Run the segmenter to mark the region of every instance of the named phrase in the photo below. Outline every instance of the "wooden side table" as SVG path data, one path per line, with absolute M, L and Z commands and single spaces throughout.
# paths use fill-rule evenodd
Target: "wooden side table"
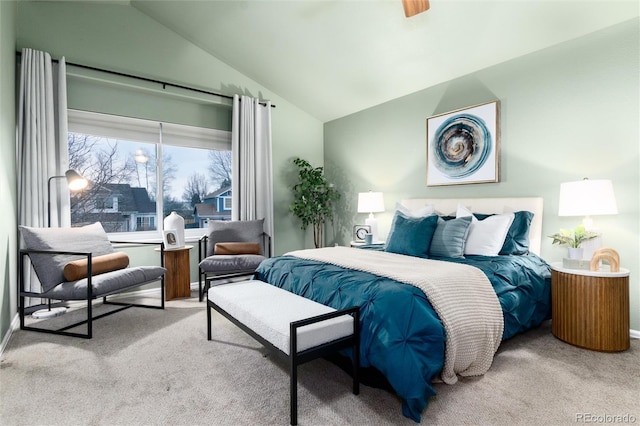
M 603 352 L 615 352 L 627 350 L 630 346 L 629 323 L 629 271 L 621 268 L 619 272 L 590 271 L 564 268 L 561 264 L 552 264 L 552 333 L 558 338 L 575 346 Z
M 191 297 L 190 278 L 190 265 L 189 252 L 193 247 L 191 244 L 186 246 L 168 250 L 164 250 L 164 267 L 168 270 L 165 274 L 165 300 L 168 301 L 177 298 Z
M 366 244 L 365 242 L 361 242 L 351 241 L 350 243 L 350 247 L 357 248 L 364 248 L 383 249 L 386 243 L 385 241 L 377 241 L 370 244 Z

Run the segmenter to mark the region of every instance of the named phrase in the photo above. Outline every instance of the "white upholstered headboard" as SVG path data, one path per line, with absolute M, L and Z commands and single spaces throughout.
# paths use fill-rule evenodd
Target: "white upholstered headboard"
M 529 239 L 530 241 L 530 251 L 540 256 L 542 235 L 543 201 L 542 197 L 517 197 L 515 198 L 450 198 L 445 199 L 427 198 L 406 199 L 401 201 L 401 204 L 412 210 L 417 210 L 427 205 L 432 205 L 439 214 L 448 215 L 455 215 L 459 203 L 465 206 L 475 213 L 497 214 L 504 213 L 509 213 L 519 211 L 528 211 L 534 214 L 530 227 Z

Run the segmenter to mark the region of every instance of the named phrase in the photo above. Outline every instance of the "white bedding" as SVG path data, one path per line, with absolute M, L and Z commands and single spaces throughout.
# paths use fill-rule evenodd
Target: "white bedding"
M 504 328 L 503 315 L 498 298 L 489 281 L 482 271 L 474 267 L 467 265 L 401 255 L 392 253 L 343 247 L 328 247 L 328 248 L 293 251 L 286 254 L 306 259 L 321 261 L 350 269 L 368 272 L 412 285 L 421 289 L 426 295 L 443 324 L 446 335 L 445 361 L 441 377 L 444 382 L 450 384 L 457 382 L 457 375 L 466 376 L 475 376 L 484 374 L 491 366 L 494 355 L 500 344 Z

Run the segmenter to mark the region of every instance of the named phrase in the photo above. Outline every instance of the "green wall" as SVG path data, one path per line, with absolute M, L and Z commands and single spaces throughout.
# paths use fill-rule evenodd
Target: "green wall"
M 382 236 L 387 235 L 396 202 L 403 198 L 430 197 L 436 198 L 459 197 L 542 196 L 544 200 L 543 235 L 549 235 L 561 228 L 574 227 L 582 218 L 557 217 L 559 187 L 561 182 L 591 178 L 611 179 L 614 184 L 620 214 L 593 218 L 603 233 L 603 244 L 617 250 L 621 257 L 621 265 L 631 271 L 631 329 L 640 330 L 640 252 L 639 248 L 640 194 L 639 27 L 640 20 L 634 19 L 618 25 L 427 89 L 325 124 L 325 165 L 328 175 L 345 194 L 338 213 L 339 235 L 334 241 L 343 244 L 349 242 L 352 224 L 363 223 L 365 216 L 356 214 L 357 192 L 369 190 L 383 191 L 387 212 L 377 215 Z M 426 117 L 497 99 L 501 104 L 501 147 L 500 160 L 501 178 L 499 183 L 437 187 L 426 187 Z M 560 261 L 567 249 L 551 245 L 551 239 L 544 238 L 541 255 L 548 261 Z
M 17 207 L 15 190 L 16 186 L 15 147 L 15 31 L 14 25 L 16 6 L 14 1 L 0 1 L 0 204 L 3 210 L 2 219 L 0 223 L 0 274 L 4 280 L 0 291 L 0 341 L 4 340 L 16 311 L 16 288 L 17 264 L 16 248 L 17 228 L 16 221 Z

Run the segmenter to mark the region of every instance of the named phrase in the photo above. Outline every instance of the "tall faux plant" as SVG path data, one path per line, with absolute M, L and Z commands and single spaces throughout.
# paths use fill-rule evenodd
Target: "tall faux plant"
M 340 198 L 340 194 L 332 185 L 328 183 L 323 172 L 323 167 L 313 167 L 305 160 L 297 158 L 292 161 L 298 168 L 298 182 L 293 186 L 294 200 L 290 207 L 290 211 L 302 221 L 302 229 L 306 230 L 309 225 L 313 225 L 314 237 L 314 243 L 316 248 L 323 246 L 324 236 L 324 226 L 327 220 L 333 220 L 333 203 Z

